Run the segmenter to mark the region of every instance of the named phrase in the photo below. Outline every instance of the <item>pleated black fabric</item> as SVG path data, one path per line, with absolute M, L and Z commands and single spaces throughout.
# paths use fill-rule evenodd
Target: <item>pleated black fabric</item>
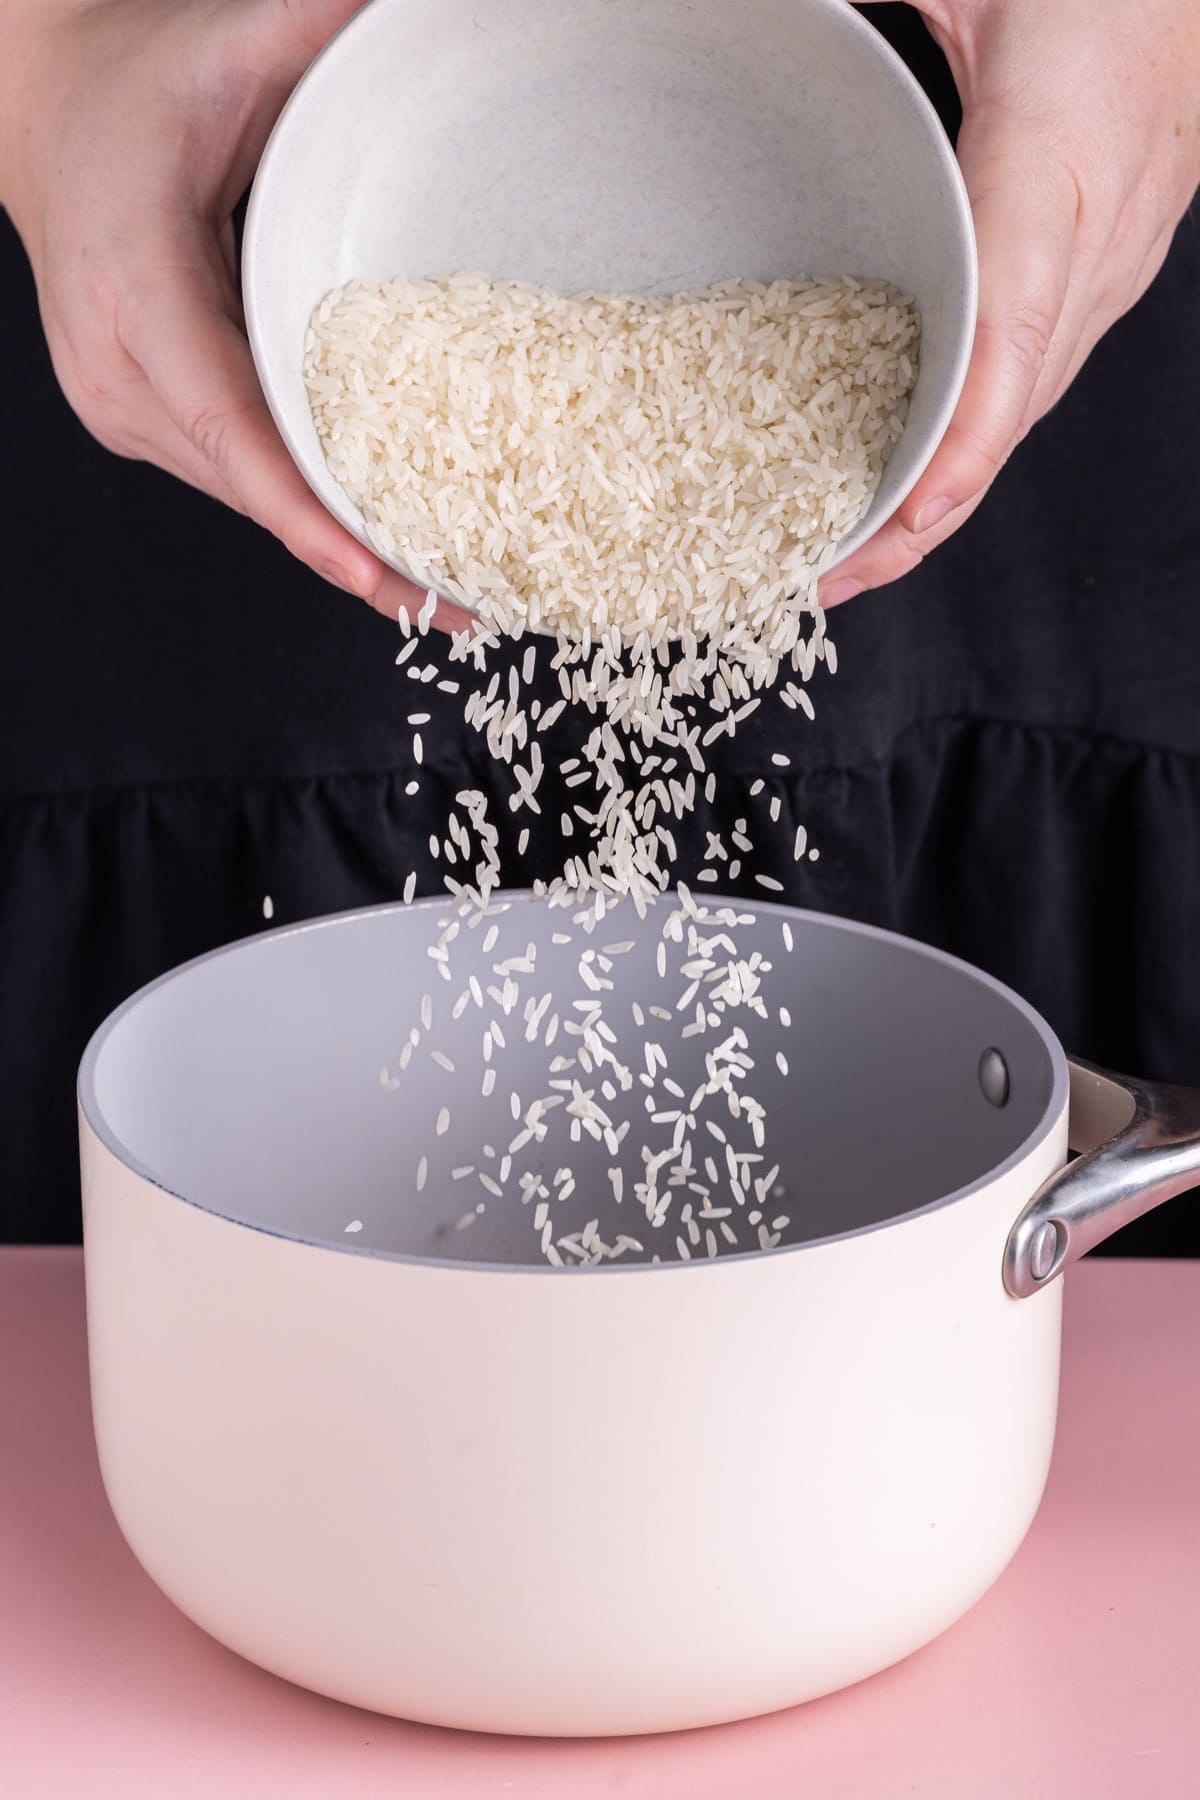
M 1107 337 L 1060 408 L 1029 439 L 971 523 L 919 572 L 835 614 L 839 673 L 815 680 L 816 723 L 770 706 L 722 753 L 718 824 L 744 813 L 763 848 L 753 857 L 798 903 L 894 927 L 958 953 L 1011 983 L 1045 1014 L 1069 1048 L 1114 1067 L 1200 1085 L 1200 233 L 1189 218 L 1151 294 Z M 0 1240 L 69 1242 L 79 1232 L 72 1080 L 88 1033 L 131 989 L 188 956 L 263 927 L 263 896 L 273 897 L 276 923 L 396 897 L 410 868 L 425 892 L 439 886 L 426 844 L 464 778 L 495 792 L 512 883 L 549 870 L 517 854 L 506 783 L 462 725 L 462 700 L 419 687 L 394 667 L 395 628 L 312 578 L 259 530 L 150 468 L 114 460 L 87 437 L 58 394 L 38 326 L 33 285 L 14 235 L 0 226 L 0 274 L 6 309 L 0 544 Z M 1120 1237 L 1123 1253 L 1200 1253 L 1200 1207 L 1185 1197 Z M 950 109 L 947 78 L 906 7 L 877 10 Z M 404 717 L 420 692 L 426 764 L 413 769 Z M 804 822 L 821 860 L 796 866 L 789 851 L 794 825 Z M 778 829 L 766 822 L 771 795 L 782 800 Z M 562 758 L 574 741 L 567 726 L 552 748 Z

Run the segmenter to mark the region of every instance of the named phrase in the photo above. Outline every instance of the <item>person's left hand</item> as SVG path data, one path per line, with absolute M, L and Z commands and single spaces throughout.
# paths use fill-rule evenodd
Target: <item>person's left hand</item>
M 1014 448 L 1065 393 L 1101 336 L 1141 297 L 1158 270 L 1200 180 L 1200 0 L 914 0 L 948 60 L 964 107 L 957 152 L 973 207 L 980 267 L 979 315 L 971 364 L 956 412 L 927 470 L 893 518 L 824 579 L 820 596 L 827 607 L 906 574 L 971 516 Z

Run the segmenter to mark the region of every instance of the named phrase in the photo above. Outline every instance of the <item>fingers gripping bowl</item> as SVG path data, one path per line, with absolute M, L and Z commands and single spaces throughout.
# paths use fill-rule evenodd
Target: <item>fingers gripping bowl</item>
M 89 1341 L 96 1434 L 107 1491 L 130 1545 L 169 1596 L 218 1639 L 288 1678 L 356 1704 L 445 1725 L 524 1733 L 624 1733 L 698 1725 L 786 1706 L 864 1677 L 925 1643 L 968 1609 L 1003 1569 L 1036 1512 L 1054 1436 L 1063 1263 L 1124 1218 L 1200 1179 L 1200 1100 L 1134 1088 L 1069 1065 L 1044 1021 L 992 979 L 923 946 L 855 925 L 764 904 L 746 931 L 774 960 L 774 1000 L 792 1007 L 786 1076 L 764 1046 L 759 1069 L 791 1225 L 775 1250 L 682 1263 L 634 1258 L 596 1269 L 548 1269 L 514 1203 L 456 1232 L 464 1199 L 452 1173 L 499 1124 L 451 1022 L 438 1040 L 457 1072 L 428 1061 L 401 1092 L 377 1080 L 419 996 L 442 902 L 361 912 L 257 937 L 189 964 L 134 996 L 99 1029 L 80 1075 Z M 534 944 L 552 981 L 560 911 L 511 895 L 492 956 Z M 609 1017 L 653 989 L 657 922 L 629 920 Z M 630 1219 L 582 1157 L 578 1205 Z M 1061 1174 L 1069 1132 L 1081 1147 L 1112 1140 Z M 430 1122 L 449 1095 L 455 1131 L 436 1140 Z M 666 1046 L 678 1072 L 698 1050 L 681 1036 Z M 418 1188 L 409 1174 L 417 1147 L 428 1150 L 429 1176 Z M 521 1083 L 520 1049 L 504 1073 Z
M 842 0 L 755 0 L 747 7 L 619 0 L 600 17 L 580 0 L 499 0 L 434 6 L 431 0 L 373 0 L 316 60 L 282 114 L 256 177 L 243 251 L 246 316 L 256 363 L 273 416 L 307 480 L 337 518 L 372 548 L 362 516 L 326 467 L 302 372 L 308 318 L 324 295 L 350 281 L 421 280 L 469 269 L 570 295 L 582 290 L 653 295 L 695 290 L 737 277 L 761 281 L 847 274 L 888 282 L 914 298 L 922 323 L 920 370 L 904 428 L 866 515 L 841 543 L 839 558 L 869 536 L 911 490 L 942 435 L 963 382 L 974 323 L 976 273 L 969 207 L 951 148 L 924 94 L 882 38 Z

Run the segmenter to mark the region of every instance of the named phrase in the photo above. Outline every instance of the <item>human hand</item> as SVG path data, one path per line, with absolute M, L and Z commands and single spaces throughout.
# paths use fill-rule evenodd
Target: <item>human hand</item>
M 304 563 L 394 619 L 401 605 L 415 614 L 425 597 L 343 529 L 308 488 L 277 432 L 259 386 L 246 339 L 236 276 L 232 215 L 285 99 L 314 55 L 355 10 L 361 0 L 106 0 L 85 6 L 68 0 L 0 0 L 0 195 L 22 237 L 35 274 L 42 318 L 56 373 L 70 404 L 95 438 L 120 455 L 152 462 L 265 525 Z M 462 628 L 467 615 L 440 605 L 433 623 Z
M 914 0 L 950 64 L 964 110 L 957 150 L 974 212 L 980 264 L 979 316 L 969 373 L 957 409 L 931 464 L 894 517 L 822 583 L 822 601 L 829 606 L 904 575 L 970 517 L 1015 446 L 1065 392 L 1099 339 L 1142 296 L 1165 258 L 1173 233 L 1200 183 L 1200 5 L 1194 0 Z

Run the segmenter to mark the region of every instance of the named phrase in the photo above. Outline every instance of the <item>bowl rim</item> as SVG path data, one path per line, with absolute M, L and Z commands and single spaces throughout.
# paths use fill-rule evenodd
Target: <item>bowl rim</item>
M 544 1262 L 495 1262 L 451 1259 L 383 1249 L 271 1227 L 180 1192 L 152 1170 L 119 1136 L 107 1119 L 96 1092 L 97 1062 L 122 1023 L 153 993 L 211 962 L 314 932 L 347 927 L 360 920 L 443 908 L 454 903 L 445 895 L 352 908 L 249 934 L 189 959 L 139 987 L 107 1015 L 88 1040 L 77 1071 L 76 1096 L 81 1121 L 122 1167 L 169 1197 L 223 1222 L 300 1246 L 439 1271 L 514 1276 L 558 1277 L 602 1274 L 606 1279 L 688 1269 L 716 1271 L 798 1254 L 877 1234 L 955 1207 L 994 1185 L 1038 1152 L 1055 1131 L 1069 1104 L 1069 1066 L 1061 1042 L 1041 1014 L 1013 989 L 966 960 L 898 932 L 825 913 L 779 903 L 715 894 L 703 897 L 705 906 L 727 905 L 900 948 L 909 956 L 957 973 L 991 993 L 1033 1029 L 1050 1066 L 1050 1093 L 1033 1127 L 1009 1155 L 970 1182 L 921 1205 L 854 1228 L 764 1250 L 738 1250 L 714 1258 L 654 1264 L 648 1261 L 557 1267 Z M 541 898 L 528 889 L 497 889 L 495 902 L 535 901 Z M 997 1250 L 997 1280 L 1000 1275 L 1000 1245 Z
M 887 513 L 867 525 L 872 510 L 839 542 L 822 574 L 829 575 L 891 520 L 926 472 L 952 418 L 965 383 L 973 348 L 978 306 L 978 254 L 970 199 L 955 151 L 933 103 L 912 71 L 874 24 L 845 0 L 795 0 L 795 4 L 837 18 L 903 89 L 923 124 L 947 184 L 959 277 L 950 326 L 955 347 L 947 381 L 923 434 L 928 440 L 928 452 L 899 488 Z M 309 87 L 326 77 L 349 37 L 366 30 L 382 10 L 403 0 L 368 0 L 331 37 L 304 71 L 281 109 L 262 152 L 251 187 L 243 235 L 241 294 L 247 335 L 259 385 L 273 421 L 296 468 L 319 501 L 343 527 L 390 570 L 470 615 L 475 608 L 431 584 L 372 542 L 361 512 L 334 481 L 336 506 L 318 488 L 306 449 L 294 437 L 273 360 L 267 350 L 258 255 L 261 215 L 268 206 L 278 164 L 287 158 L 286 142 L 294 115 L 306 99 Z

